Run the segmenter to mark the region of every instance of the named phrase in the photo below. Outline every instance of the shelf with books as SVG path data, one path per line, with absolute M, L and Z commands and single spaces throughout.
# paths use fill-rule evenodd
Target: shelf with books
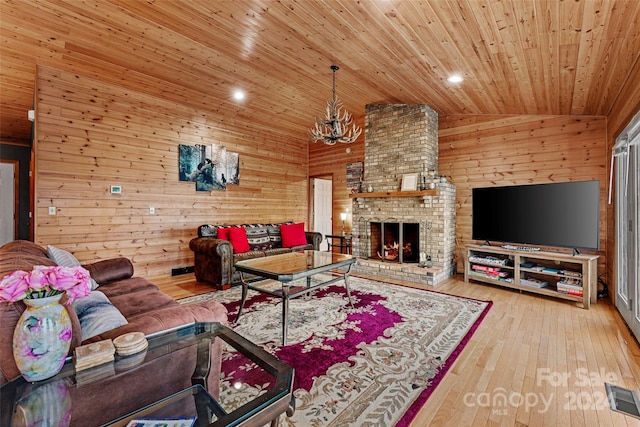
M 578 255 L 550 252 L 537 252 L 533 253 L 485 245 L 469 245 L 466 252 L 465 267 L 465 282 L 472 280 L 493 284 L 529 292 L 547 295 L 576 302 L 581 302 L 584 308 L 588 309 L 590 304 L 597 302 L 597 255 Z
M 476 261 L 477 263 L 472 264 L 470 274 L 475 277 L 484 278 L 490 280 L 510 282 L 514 281 L 513 280 L 513 268 L 508 266 L 498 266 L 492 263 L 486 264 L 481 261 Z
M 476 271 L 472 271 L 471 273 L 470 271 L 470 277 L 482 278 L 483 279 L 495 281 L 503 281 L 508 283 L 512 283 L 513 281 L 513 276 L 499 276 L 485 273 Z

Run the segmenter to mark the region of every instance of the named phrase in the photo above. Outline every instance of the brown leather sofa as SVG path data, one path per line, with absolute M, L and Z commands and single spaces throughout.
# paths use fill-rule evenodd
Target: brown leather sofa
M 113 339 L 125 333 L 136 331 L 147 335 L 195 322 L 216 322 L 227 323 L 227 309 L 221 304 L 214 301 L 181 305 L 165 294 L 154 284 L 143 278 L 133 276 L 133 266 L 127 258 L 115 258 L 84 265 L 99 286 L 97 290 L 102 291 L 126 319 L 128 323 L 83 341 L 78 317 L 71 305 L 67 306 L 73 325 L 73 336 L 70 356 L 77 345 L 107 339 Z M 36 265 L 56 265 L 47 255 L 46 249 L 32 242 L 19 240 L 0 246 L 0 279 L 16 270 L 30 271 Z M 12 342 L 13 332 L 20 315 L 25 309 L 24 303 L 19 301 L 15 303 L 0 303 L 0 385 L 20 375 L 12 355 Z M 216 339 L 211 348 L 211 367 L 208 379 L 209 392 L 214 396 L 218 395 L 221 360 L 221 341 Z
M 322 239 L 322 233 L 305 231 L 306 244 L 292 247 L 283 247 L 279 226 L 283 224 L 293 224 L 290 222 L 285 223 L 229 225 L 202 225 L 198 227 L 198 237 L 191 240 L 189 246 L 194 253 L 194 269 L 196 280 L 212 284 L 221 289 L 227 289 L 233 284 L 240 283 L 240 276 L 233 265 L 238 261 L 303 250 L 319 250 Z M 242 253 L 234 253 L 232 245 L 228 240 L 218 239 L 218 228 L 245 227 L 250 250 Z

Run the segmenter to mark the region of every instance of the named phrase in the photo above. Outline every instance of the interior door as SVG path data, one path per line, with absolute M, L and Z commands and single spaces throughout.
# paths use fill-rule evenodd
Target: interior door
M 314 231 L 319 232 L 324 236 L 332 233 L 332 180 L 313 178 L 313 217 Z M 320 250 L 328 250 L 327 239 L 323 239 Z
M 15 239 L 17 226 L 16 220 L 17 174 L 17 163 L 11 162 L 0 161 L 0 246 Z
M 614 148 L 616 177 L 616 306 L 637 339 L 640 340 L 640 234 L 638 230 L 640 219 L 640 114 L 638 114 L 627 129 L 619 137 Z

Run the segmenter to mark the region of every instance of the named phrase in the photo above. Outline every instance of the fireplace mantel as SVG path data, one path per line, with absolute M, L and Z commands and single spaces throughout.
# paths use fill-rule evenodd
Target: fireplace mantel
M 353 199 L 362 198 L 377 198 L 400 197 L 410 197 L 433 196 L 437 195 L 437 189 L 430 189 L 432 190 L 408 191 L 384 192 L 378 192 L 358 193 L 350 194 L 349 197 Z

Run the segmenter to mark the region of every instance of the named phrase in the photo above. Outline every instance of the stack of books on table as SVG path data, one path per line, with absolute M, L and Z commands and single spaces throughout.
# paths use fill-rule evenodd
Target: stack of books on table
M 549 284 L 548 283 L 535 278 L 530 277 L 528 278 L 524 278 L 520 279 L 520 284 L 536 288 L 541 288 L 545 287 Z
M 583 296 L 582 280 L 578 279 L 569 278 L 565 278 L 557 283 L 557 292 L 561 293 L 578 296 Z

